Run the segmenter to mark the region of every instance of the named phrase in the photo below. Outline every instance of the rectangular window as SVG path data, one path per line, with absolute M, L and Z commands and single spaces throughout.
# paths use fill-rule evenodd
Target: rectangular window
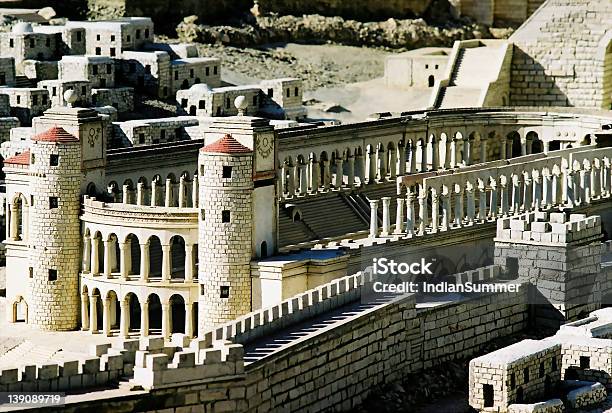
M 112 57 L 116 56 L 116 50 L 113 46 L 111 49 L 110 47 L 110 56 Z
M 222 175 L 223 178 L 231 178 L 232 176 L 232 166 L 223 166 Z
M 16 98 L 17 105 L 18 104 L 22 103 L 21 102 L 21 96 L 17 95 Z
M 33 267 L 29 267 L 29 278 L 33 278 Z
M 229 291 L 230 287 L 228 286 L 221 286 L 220 289 L 220 298 L 229 298 Z
M 215 66 L 213 68 L 213 74 L 216 75 L 218 74 L 218 68 L 219 67 Z
M 267 92 L 268 97 L 272 98 L 273 96 L 273 89 L 271 88 L 269 88 Z
M 101 49 L 100 47 L 96 47 L 95 50 L 95 54 L 97 55 L 101 55 Z
M 34 206 L 34 196 L 32 195 L 30 195 L 30 206 Z
M 513 390 L 515 388 L 516 384 L 516 378 L 515 373 L 512 373 L 510 377 L 510 389 Z
M 205 75 L 208 77 L 210 74 L 210 67 L 206 67 L 205 70 Z
M 52 209 L 58 208 L 59 203 L 58 201 L 58 197 L 49 197 L 49 208 Z
M 97 75 L 98 73 L 98 69 L 97 65 L 93 65 L 92 68 L 92 73 L 93 75 Z
M 190 78 L 194 78 L 195 74 L 194 69 L 190 69 Z
M 9 39 L 9 46 L 10 48 L 14 48 L 14 39 L 10 38 L 12 39 Z
M 541 362 L 539 366 L 539 378 L 543 378 L 545 374 L 545 369 L 544 362 Z
M 294 91 L 294 95 L 297 97 L 299 93 L 299 88 L 297 87 L 295 87 Z
M 149 29 L 145 29 L 144 36 L 145 38 L 149 38 L 150 34 L 150 33 Z
M 106 67 L 106 73 L 108 74 L 112 74 L 112 66 L 111 64 L 107 64 Z
M 205 109 L 205 100 L 200 100 L 199 103 L 199 109 Z
M 230 221 L 230 211 L 228 210 L 223 210 L 222 213 L 222 223 L 229 223 Z
M 81 91 L 82 96 L 86 96 L 87 92 L 87 90 L 86 86 L 82 86 Z
M 99 41 L 101 40 L 101 35 L 99 34 L 96 35 L 96 40 Z
M 183 108 L 187 108 L 188 104 L 188 99 L 184 98 L 182 98 L 181 101 L 181 105 Z
M 38 97 L 37 95 L 33 95 L 32 98 L 32 102 L 33 106 L 39 105 L 38 104 Z
M 116 38 L 115 35 L 111 35 L 110 38 L 111 42 L 114 42 Z
M 553 357 L 551 361 L 551 370 L 553 371 L 557 371 L 557 361 L 556 357 Z
M 29 42 L 30 46 L 30 48 L 34 48 L 35 46 L 35 39 L 31 38 Z
M 288 88 L 286 92 L 286 96 L 287 98 L 290 97 L 290 89 Z
M 141 35 L 141 31 L 139 30 L 140 29 L 136 30 L 136 39 L 140 39 Z
M 125 36 L 127 37 L 127 42 L 130 42 L 131 40 L 131 36 L 129 35 Z
M 139 136 L 139 142 L 140 144 L 144 144 L 145 142 L 145 135 L 144 133 L 140 133 Z
M 57 87 L 52 87 L 52 96 L 57 96 Z
M 55 269 L 49 269 L 48 272 L 48 280 L 51 281 L 56 281 L 57 279 L 57 270 Z
M 50 38 L 47 38 L 46 41 L 46 47 L 50 47 L 51 46 L 51 42 Z
M 523 381 L 524 383 L 528 383 L 529 381 L 529 368 L 524 368 L 523 371 Z
M 580 368 L 583 369 L 589 369 L 590 367 L 590 357 L 586 356 L 580 356 L 580 360 L 579 358 L 580 364 Z
M 59 155 L 55 154 L 51 154 L 50 157 L 50 166 L 58 166 L 59 162 Z

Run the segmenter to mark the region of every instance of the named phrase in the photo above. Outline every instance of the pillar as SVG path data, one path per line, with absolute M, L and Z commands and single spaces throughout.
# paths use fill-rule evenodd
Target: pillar
M 148 299 L 141 301 L 141 315 L 140 332 L 140 336 L 142 337 L 146 337 L 149 333 L 149 314 L 148 307 L 149 303 Z
M 436 171 L 439 167 L 439 152 L 438 143 L 436 139 L 435 138 L 431 140 L 432 160 L 432 170 Z
M 383 215 L 383 219 L 381 235 L 384 236 L 388 236 L 390 232 L 390 204 L 391 198 L 389 197 L 382 197 Z
M 521 182 L 516 175 L 512 180 L 512 202 L 511 213 L 514 214 L 518 214 L 520 211 L 520 203 L 521 205 L 520 196 L 520 186 Z
M 395 150 L 390 150 L 387 154 L 388 161 L 389 167 L 389 173 L 390 179 L 394 180 L 397 176 L 397 149 L 393 149 Z
M 192 282 L 194 279 L 194 273 L 195 267 L 194 263 L 193 244 L 187 244 L 186 242 L 185 247 L 185 282 Z
M 89 325 L 88 301 L 88 296 L 87 292 L 82 292 L 81 295 L 81 328 L 84 332 L 90 328 Z
M 524 211 L 529 211 L 532 207 L 532 180 L 528 178 L 527 178 L 525 179 L 524 180 L 524 200 L 523 205 Z
M 129 247 L 129 243 L 119 242 L 120 254 L 120 275 L 123 280 L 127 279 L 129 270 L 128 268 L 129 260 L 128 255 L 131 251 Z
M 281 178 L 280 182 L 281 188 L 281 195 L 283 196 L 287 195 L 288 191 L 288 176 L 287 178 L 288 172 L 288 166 L 286 162 L 284 162 L 281 167 Z
M 185 328 L 184 330 L 187 337 L 193 337 L 194 335 L 193 324 L 193 304 L 189 302 L 185 302 Z
M 409 191 L 407 195 L 406 202 L 406 232 L 408 236 L 412 236 L 414 232 L 415 213 L 414 212 L 414 195 Z
M 371 147 L 370 152 L 367 153 L 368 159 L 368 184 L 370 184 L 374 182 L 376 178 L 376 161 L 374 151 Z
M 324 160 L 323 163 L 323 174 L 322 178 L 323 188 L 326 191 L 330 189 L 330 161 L 328 160 Z
M 110 304 L 111 300 L 108 296 L 102 300 L 103 306 L 103 332 L 104 336 L 110 336 Z
M 179 180 L 179 184 L 178 203 L 178 207 L 182 208 L 186 206 L 186 189 L 185 180 L 184 176 L 181 176 Z
M 404 205 L 406 201 L 405 199 L 397 197 L 396 201 L 397 205 L 396 216 L 396 222 L 395 227 L 394 234 L 400 234 L 404 232 Z
M 171 333 L 171 321 L 170 316 L 171 318 L 170 309 L 170 304 L 168 303 L 163 303 L 161 304 L 162 312 L 162 335 L 165 339 L 170 337 Z
M 122 201 L 125 205 L 126 204 L 130 203 L 130 190 L 128 185 L 123 185 L 122 188 L 123 192 L 122 193 Z
M 421 166 L 420 171 L 425 173 L 428 169 L 427 160 L 427 145 L 425 141 L 421 141 L 423 142 L 420 148 L 421 152 Z
M 475 210 L 475 202 L 474 189 L 471 185 L 466 188 L 465 193 L 466 191 L 467 213 L 467 220 L 470 225 L 474 222 Z
M 481 136 L 480 145 L 480 158 L 479 162 L 482 163 L 483 163 L 487 161 L 487 139 L 483 139 Z
M 542 189 L 541 187 L 542 183 L 542 179 L 539 175 L 533 179 L 533 192 L 532 207 L 536 210 L 537 210 L 541 207 L 542 197 Z
M 143 205 L 144 205 L 144 185 L 142 182 L 138 182 L 137 184 L 136 195 L 136 204 L 140 206 Z
M 387 154 L 384 148 L 380 148 L 377 153 L 377 158 L 378 168 L 379 178 L 378 176 L 379 181 L 383 181 L 386 180 L 387 174 Z
M 416 152 L 416 148 L 415 144 L 411 139 L 410 144 L 410 173 L 412 174 L 416 173 L 416 158 L 417 160 Z
M 10 211 L 10 239 L 15 240 L 19 239 L 18 228 L 19 212 L 17 205 L 13 204 L 11 204 Z
M 398 157 L 398 167 L 399 165 L 398 171 L 399 175 L 405 175 L 406 173 L 406 146 L 405 144 L 398 147 L 399 156 Z
M 128 338 L 129 322 L 129 300 L 130 299 L 126 298 L 120 301 L 121 312 L 120 325 L 120 337 Z
M 468 166 L 471 165 L 472 161 L 471 150 L 472 152 L 472 143 L 469 137 L 466 136 L 463 141 L 464 147 L 464 152 L 463 150 L 464 158 L 464 165 Z
M 343 159 L 339 158 L 335 161 L 336 166 L 336 170 L 334 186 L 336 189 L 340 189 L 342 187 L 343 181 Z
M 464 211 L 463 213 L 463 188 L 461 187 L 458 192 L 455 193 L 455 215 L 454 224 L 459 228 L 462 224 Z
M 347 161 L 348 185 L 349 188 L 353 188 L 355 185 L 355 158 L 351 156 L 349 156 Z
M 140 244 L 140 277 L 142 282 L 148 282 L 149 273 L 150 267 L 149 246 L 148 242 Z
M 89 328 L 92 334 L 93 333 L 97 333 L 98 329 L 97 322 L 97 302 L 98 296 L 96 295 L 91 295 L 89 300 L 90 312 L 89 310 L 90 317 Z
M 438 190 L 432 190 L 432 209 L 431 213 L 432 217 L 431 222 L 432 232 L 435 233 L 438 231 L 439 219 L 439 199 Z
M 85 235 L 84 237 L 83 256 L 82 268 L 83 272 L 89 272 L 91 268 L 91 239 L 89 235 Z
M 490 195 L 489 212 L 489 216 L 493 218 L 494 219 L 496 219 L 498 214 L 498 201 L 497 186 L 497 182 L 493 180 L 490 185 L 491 190 Z
M 154 179 L 151 183 L 151 194 L 150 205 L 152 206 L 156 206 L 157 204 L 158 190 L 158 182 L 155 180 Z
M 112 242 L 109 240 L 103 240 L 104 248 L 104 274 L 106 277 L 110 277 L 111 273 L 111 256 L 110 258 L 111 253 L 110 248 L 111 250 Z
M 198 197 L 199 197 L 198 176 L 194 175 L 192 182 L 192 196 L 191 198 L 192 202 L 192 206 L 193 208 L 197 208 L 199 206 L 199 202 Z
M 171 258 L 171 245 L 162 245 L 162 282 L 168 282 L 171 278 L 172 265 Z
M 426 191 L 422 186 L 419 190 L 418 202 L 419 204 L 419 234 L 424 235 L 428 223 L 427 204 L 426 200 L 427 198 Z
M 509 190 L 506 182 L 503 182 L 499 185 L 501 185 L 501 213 L 504 217 L 508 215 L 509 211 Z
M 309 175 L 310 173 L 309 180 L 310 183 L 309 190 L 312 193 L 316 193 L 318 190 L 318 174 L 319 168 L 318 163 L 315 162 L 313 157 L 309 161 Z
M 169 207 L 173 206 L 172 192 L 173 186 L 171 179 L 166 179 L 165 190 L 165 200 L 164 205 L 165 207 Z
M 90 264 L 91 262 L 91 273 L 94 275 L 99 275 L 99 240 L 97 237 L 93 237 L 95 238 L 92 238 L 91 257 Z
M 444 193 L 439 196 L 442 198 L 443 215 L 442 218 L 442 225 L 441 225 L 443 230 L 448 230 L 449 226 L 450 218 L 451 214 L 450 195 L 449 193 L 444 194 Z
M 479 205 L 478 218 L 483 222 L 487 221 L 486 220 L 487 215 L 486 206 L 487 202 L 486 195 L 486 187 L 484 183 L 478 187 L 479 193 Z
M 299 195 L 305 195 L 307 191 L 308 187 L 307 182 L 307 166 L 303 164 L 298 165 L 299 181 L 299 187 L 298 189 Z
M 378 217 L 377 212 L 378 204 L 379 200 L 370 200 L 370 233 L 370 237 L 374 238 L 378 236 Z

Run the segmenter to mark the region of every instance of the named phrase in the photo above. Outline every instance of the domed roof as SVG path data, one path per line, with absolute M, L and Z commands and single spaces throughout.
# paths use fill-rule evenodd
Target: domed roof
M 14 25 L 12 29 L 12 33 L 17 34 L 33 33 L 33 29 L 31 23 L 27 22 L 19 22 Z
M 32 140 L 42 142 L 65 143 L 74 143 L 79 142 L 78 138 L 64 130 L 63 128 L 55 126 L 47 131 L 33 137 Z
M 211 144 L 204 146 L 201 150 L 202 152 L 211 153 L 238 154 L 245 154 L 250 153 L 253 151 L 240 143 L 230 135 L 226 134 L 223 138 Z
M 206 93 L 211 91 L 211 88 L 205 83 L 198 83 L 191 86 L 190 90 L 195 92 Z

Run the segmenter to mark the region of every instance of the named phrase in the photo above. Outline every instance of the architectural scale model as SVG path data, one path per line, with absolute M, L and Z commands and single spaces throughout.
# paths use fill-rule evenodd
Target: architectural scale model
M 417 84 L 433 88 L 429 109 L 395 114 L 378 113 L 359 123 L 332 126 L 309 121 L 302 103 L 303 87 L 298 78 L 271 79 L 250 85 L 228 85 L 222 79 L 223 57 L 200 56 L 196 45 L 155 43 L 152 19 L 140 17 L 103 21 L 69 21 L 62 26 L 19 23 L 0 37 L 0 133 L 5 211 L 2 248 L 6 261 L 6 292 L 0 303 L 0 394 L 65 394 L 61 402 L 20 406 L 26 411 L 303 412 L 353 411 L 375 387 L 456 359 L 470 359 L 469 406 L 483 412 L 558 412 L 598 407 L 612 388 L 612 298 L 612 5 L 610 1 L 546 0 L 507 41 L 473 40 L 456 42 L 452 49 L 429 49 L 395 56 L 387 62 L 386 83 L 399 88 Z M 405 281 L 481 286 L 476 292 L 378 294 L 372 261 L 380 257 L 421 263 L 421 273 L 408 276 Z M 482 352 L 491 341 L 513 336 L 535 326 L 559 330 L 554 336 L 540 340 L 525 340 L 488 354 Z M 141 106 L 142 96 L 176 102 L 176 117 L 129 117 Z

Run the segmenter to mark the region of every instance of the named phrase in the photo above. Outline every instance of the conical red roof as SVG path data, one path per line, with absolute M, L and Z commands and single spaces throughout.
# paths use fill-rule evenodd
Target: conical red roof
M 35 136 L 31 139 L 34 141 L 48 142 L 63 143 L 70 143 L 79 142 L 78 138 L 64 130 L 63 128 L 55 126 L 45 132 Z
M 239 154 L 246 153 L 250 153 L 253 151 L 240 143 L 230 135 L 226 134 L 223 138 L 211 144 L 204 146 L 201 150 L 202 152 L 213 153 Z
M 8 158 L 4 161 L 4 164 L 10 164 L 29 165 L 30 163 L 30 152 L 31 151 L 27 150 L 25 151 L 12 157 Z

